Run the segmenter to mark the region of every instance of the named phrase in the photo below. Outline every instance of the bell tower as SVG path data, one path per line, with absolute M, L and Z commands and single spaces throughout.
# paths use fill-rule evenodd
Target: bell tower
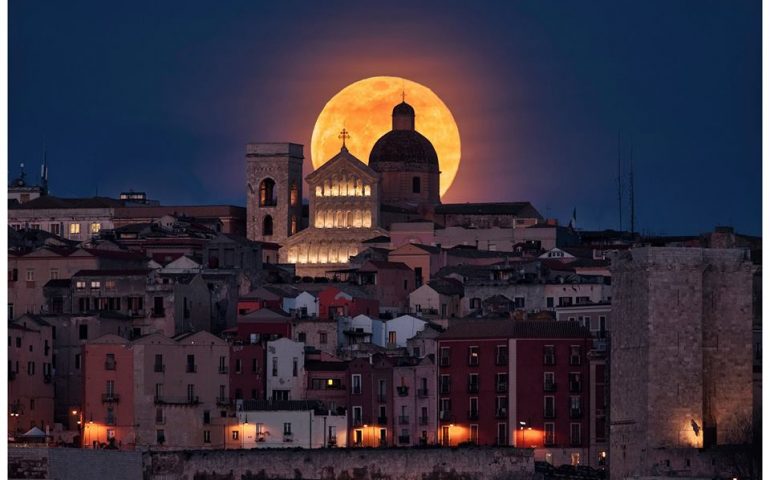
M 283 244 L 288 237 L 298 232 L 301 224 L 302 210 L 302 183 L 303 145 L 291 143 L 248 143 L 246 149 L 247 209 L 247 237 L 252 240 Z

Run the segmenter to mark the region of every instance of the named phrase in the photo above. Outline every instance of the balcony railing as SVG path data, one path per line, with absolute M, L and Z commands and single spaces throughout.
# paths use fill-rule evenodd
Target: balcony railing
M 403 416 L 399 416 L 399 424 L 402 425 L 408 425 L 409 423 L 409 416 L 405 416 L 401 415 Z
M 473 382 L 468 384 L 468 393 L 478 393 L 479 391 L 479 385 L 477 382 Z
M 479 415 L 479 414 L 478 410 L 469 410 L 468 415 L 468 419 L 471 420 L 477 420 Z
M 546 409 L 544 412 L 544 418 L 549 419 L 554 419 L 556 418 L 555 411 L 552 409 Z
M 227 374 L 228 372 L 228 368 L 229 367 L 220 365 L 218 369 L 218 373 L 223 374 Z
M 443 394 L 449 394 L 451 391 L 451 384 L 449 383 L 444 383 L 440 384 L 440 393 Z
M 398 386 L 397 389 L 398 396 L 399 396 L 403 397 L 408 395 L 409 387 L 407 386 Z
M 556 390 L 556 383 L 554 382 L 545 382 L 544 387 L 544 391 L 547 392 L 555 392 Z
M 419 425 L 428 425 L 428 417 L 426 416 L 421 416 L 423 417 L 419 417 Z
M 230 399 L 227 397 L 217 397 L 216 401 L 217 405 L 225 406 L 230 404 Z
M 165 365 L 163 364 L 154 364 L 154 372 L 159 373 L 164 373 L 165 371 Z
M 387 416 L 381 416 L 377 418 L 377 424 L 380 425 L 387 425 L 388 421 L 388 420 Z
M 496 410 L 496 418 L 501 419 L 507 418 L 507 409 L 503 408 Z
M 508 386 L 507 382 L 500 382 L 502 383 L 497 383 L 496 387 L 496 391 L 499 392 L 507 392 L 508 390 Z
M 497 355 L 496 358 L 496 365 L 500 366 L 507 365 L 508 361 L 508 356 L 506 355 Z
M 116 368 L 116 361 L 106 361 L 105 364 L 105 370 L 115 370 Z
M 111 392 L 113 393 L 103 393 L 102 396 L 102 402 L 105 403 L 114 403 L 119 402 L 119 396 L 117 393 Z
M 582 389 L 582 387 L 581 382 L 569 382 L 569 392 L 572 393 L 580 393 Z
M 575 419 L 581 418 L 582 416 L 582 409 L 580 408 L 570 408 L 570 418 Z
M 417 392 L 419 398 L 427 398 L 428 396 L 428 389 L 418 389 Z
M 440 366 L 442 367 L 446 367 L 450 366 L 451 362 L 449 357 L 440 357 Z
M 199 396 L 172 397 L 174 396 L 155 396 L 153 401 L 157 404 L 187 405 L 195 405 L 200 403 Z

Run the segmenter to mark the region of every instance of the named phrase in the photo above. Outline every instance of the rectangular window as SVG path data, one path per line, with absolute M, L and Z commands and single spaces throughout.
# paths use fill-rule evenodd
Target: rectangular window
M 581 365 L 581 347 L 576 345 L 570 346 L 570 365 L 576 366 Z
M 569 393 L 580 393 L 582 389 L 581 374 L 573 372 L 569 374 Z
M 59 279 L 59 270 L 54 268 L 50 270 L 50 280 L 54 280 Z
M 56 223 L 51 223 L 50 226 L 50 232 L 54 235 L 59 236 L 61 233 L 60 228 L 60 224 Z
M 196 371 L 195 355 L 193 354 L 188 354 L 186 358 L 186 372 L 189 373 L 195 373 Z
M 556 391 L 555 376 L 554 372 L 544 372 L 544 392 L 552 392 Z
M 194 384 L 188 384 L 187 387 L 187 397 L 188 403 L 197 403 L 197 398 L 195 395 L 195 388 Z
M 550 422 L 544 424 L 545 435 L 544 442 L 546 446 L 551 446 L 555 444 L 555 424 Z
M 479 366 L 479 346 L 470 346 L 468 349 L 468 366 Z
M 34 281 L 34 269 L 28 269 L 26 272 L 26 281 L 30 282 Z
M 354 406 L 353 409 L 353 421 L 355 425 L 358 425 L 362 424 L 362 407 L 360 406 Z
M 441 394 L 449 394 L 451 391 L 451 376 L 447 374 L 440 374 L 439 390 Z
M 156 441 L 157 443 L 162 445 L 165 441 L 165 433 L 163 429 L 160 429 L 156 430 Z
M 327 332 L 320 332 L 319 335 L 319 343 L 322 344 L 327 344 Z
M 257 373 L 258 371 L 258 360 L 257 358 L 253 358 L 251 367 L 252 373 Z
M 570 396 L 570 418 L 580 418 L 582 415 L 581 400 L 581 396 Z
M 360 394 L 362 393 L 361 382 L 361 375 L 359 374 L 353 374 L 351 378 L 352 389 L 352 393 L 355 394 Z
M 546 300 L 546 304 L 547 308 L 553 308 L 554 306 L 554 297 L 547 297 Z
M 496 348 L 496 365 L 507 365 L 508 361 L 508 349 L 507 345 L 497 345 Z
M 397 332 L 395 331 L 392 331 L 388 332 L 388 344 L 393 345 L 395 345 L 397 342 Z
M 277 377 L 278 375 L 278 359 L 277 357 L 273 357 L 272 360 L 272 375 L 273 377 Z
M 80 326 L 79 324 L 79 339 L 82 340 L 87 340 L 88 338 L 88 325 L 81 324 Z
M 524 297 L 516 296 L 518 297 L 514 297 L 514 307 L 517 309 L 524 309 L 525 307 L 525 297 Z
M 544 396 L 544 417 L 550 419 L 555 418 L 555 403 L 554 396 Z
M 471 393 L 478 393 L 479 391 L 479 375 L 476 373 L 472 373 L 468 375 L 468 392 Z
M 106 354 L 105 365 L 105 369 L 108 370 L 115 370 L 116 368 L 116 364 L 115 355 L 112 353 L 108 353 Z
M 234 440 L 238 440 L 239 438 L 239 431 L 237 430 L 233 430 L 232 433 L 232 439 Z
M 75 362 L 74 360 L 75 365 L 75 369 L 79 370 L 81 367 L 81 354 L 75 354 Z
M 420 193 L 421 189 L 421 181 L 420 177 L 415 176 L 412 180 L 412 187 L 413 193 Z
M 155 421 L 156 424 L 163 424 L 164 422 L 163 409 L 161 408 L 156 408 L 156 412 Z
M 99 281 L 91 281 L 90 284 L 90 288 L 93 289 L 100 289 L 101 287 L 101 282 Z
M 440 350 L 440 366 L 445 367 L 450 366 L 450 347 L 441 347 Z
M 570 445 L 577 446 L 581 444 L 581 423 L 570 423 Z
M 556 360 L 555 357 L 555 347 L 552 345 L 545 345 L 544 348 L 544 365 L 555 365 Z
M 293 358 L 293 362 L 292 373 L 293 377 L 297 377 L 298 375 L 298 358 L 296 357 Z
M 81 234 L 80 233 L 80 224 L 78 223 L 71 223 L 69 226 L 69 233 L 73 235 Z
M 211 422 L 210 410 L 205 410 L 203 413 L 203 424 L 210 424 Z
M 76 281 L 76 289 L 79 290 L 84 290 L 86 287 L 86 282 L 84 281 Z
M 155 354 L 154 359 L 154 371 L 158 373 L 160 373 L 164 372 L 163 355 L 161 354 Z
M 235 364 L 235 373 L 237 374 L 241 374 L 242 372 L 242 360 L 240 359 L 236 359 Z
M 471 424 L 470 426 L 470 430 L 469 441 L 474 444 L 478 444 L 478 431 L 479 427 L 478 424 Z
M 496 373 L 496 392 L 508 392 L 508 373 Z
M 96 234 L 100 232 L 101 228 L 101 224 L 97 222 L 95 222 L 90 224 L 90 231 L 92 234 Z
M 203 442 L 206 443 L 211 443 L 211 438 L 210 431 L 208 430 L 204 430 L 203 433 Z
M 283 427 L 283 432 L 284 436 L 291 436 L 292 434 L 292 424 L 289 422 L 284 422 Z

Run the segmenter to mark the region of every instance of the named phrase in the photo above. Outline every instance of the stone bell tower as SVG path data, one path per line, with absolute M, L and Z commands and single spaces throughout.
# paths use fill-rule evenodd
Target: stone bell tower
M 252 240 L 283 244 L 288 237 L 296 233 L 300 229 L 302 212 L 302 185 L 303 145 L 291 143 L 248 143 L 246 150 L 247 210 L 247 237 Z

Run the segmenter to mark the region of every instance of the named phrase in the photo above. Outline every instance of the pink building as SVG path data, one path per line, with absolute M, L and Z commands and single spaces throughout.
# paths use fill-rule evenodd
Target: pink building
M 437 273 L 440 268 L 446 266 L 446 253 L 440 247 L 414 243 L 402 245 L 389 253 L 388 258 L 389 262 L 400 262 L 405 264 L 415 272 L 415 277 L 416 287 L 425 283 Z
M 415 289 L 415 272 L 405 264 L 400 262 L 393 262 L 370 260 L 362 265 L 358 271 L 359 283 L 379 301 L 381 311 L 389 311 L 397 314 L 406 312 L 409 305 L 409 293 Z
M 319 318 L 326 320 L 333 320 L 340 316 L 346 316 L 353 317 L 357 315 L 362 314 L 369 316 L 377 316 L 379 312 L 379 301 L 361 289 L 353 286 L 344 285 L 328 286 L 327 288 L 318 293 L 319 305 Z
M 437 444 L 437 406 L 438 402 L 437 391 L 437 369 L 433 358 L 427 356 L 422 358 L 409 357 L 397 358 L 393 369 L 393 384 L 394 434 L 396 445 L 401 446 Z
M 199 448 L 223 448 L 229 418 L 227 414 L 229 383 L 228 371 L 229 345 L 224 341 L 206 331 L 169 338 L 159 334 L 151 334 L 130 342 L 118 336 L 107 335 L 88 342 L 84 347 L 84 372 L 83 445 L 89 449 L 112 445 L 122 449 L 145 448 L 162 449 Z
M 54 388 L 52 378 L 52 351 L 53 347 L 52 328 L 40 318 L 32 315 L 24 315 L 15 321 L 10 322 L 8 334 L 8 357 L 9 379 L 8 389 L 9 411 L 9 433 L 23 433 L 36 426 L 44 431 L 53 426 L 54 414 Z

